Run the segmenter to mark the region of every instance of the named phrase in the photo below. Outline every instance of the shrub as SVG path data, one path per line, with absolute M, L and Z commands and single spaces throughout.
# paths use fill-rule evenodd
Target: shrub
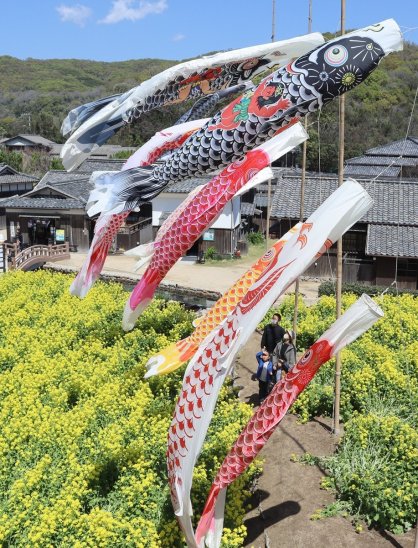
M 255 245 L 260 245 L 264 243 L 265 241 L 264 235 L 260 232 L 249 232 L 247 235 L 247 240 L 250 244 Z
M 217 251 L 215 247 L 211 246 L 207 248 L 205 252 L 205 259 L 210 260 L 211 260 L 215 259 L 217 255 Z
M 369 414 L 365 416 L 358 415 L 346 422 L 344 439 L 336 455 L 322 460 L 328 472 L 332 474 L 339 497 L 349 502 L 352 514 L 361 514 L 370 525 L 378 525 L 398 534 L 412 527 L 415 523 L 418 498 L 418 431 L 394 415 L 382 416 Z
M 364 292 L 370 296 L 379 296 L 384 292 L 389 295 L 408 294 L 418 296 L 418 291 L 410 289 L 397 289 L 393 287 L 373 286 L 354 283 L 342 283 L 342 293 L 351 293 L 360 297 Z M 334 296 L 336 292 L 335 283 L 329 280 L 321 283 L 318 289 L 318 296 L 326 295 L 329 296 Z

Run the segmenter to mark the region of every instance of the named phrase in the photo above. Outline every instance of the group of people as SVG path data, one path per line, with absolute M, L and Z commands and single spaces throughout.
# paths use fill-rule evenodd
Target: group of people
M 273 316 L 270 323 L 264 328 L 261 343 L 261 351 L 256 354 L 258 365 L 256 376 L 259 382 L 259 400 L 261 404 L 270 392 L 275 384 L 283 378 L 296 363 L 296 348 L 294 344 L 295 338 L 295 333 L 291 330 L 286 330 L 280 325 L 281 319 L 281 315 L 276 313 Z

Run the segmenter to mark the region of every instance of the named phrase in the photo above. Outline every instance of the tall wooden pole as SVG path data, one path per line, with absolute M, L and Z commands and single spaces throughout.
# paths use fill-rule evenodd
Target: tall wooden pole
M 339 99 L 339 145 L 338 178 L 338 186 L 342 186 L 344 174 L 344 157 L 345 135 L 345 95 L 341 95 Z M 333 431 L 334 435 L 339 436 L 340 432 L 339 419 L 340 421 L 340 403 L 341 381 L 341 356 L 339 351 L 336 355 L 335 374 L 334 416 L 334 422 Z M 336 315 L 338 319 L 341 315 L 342 274 L 342 237 L 337 241 L 337 269 L 336 292 Z M 345 34 L 345 0 L 341 0 L 341 35 Z
M 304 217 L 304 206 L 305 184 L 306 177 L 307 143 L 306 139 L 303 144 L 302 157 L 302 171 L 300 193 L 300 210 L 299 221 L 303 223 Z M 294 306 L 293 325 L 293 329 L 294 333 L 297 333 L 298 307 L 299 296 L 300 288 L 300 278 L 298 277 L 295 284 L 295 301 Z M 308 27 L 308 32 L 311 33 L 312 27 L 312 0 L 309 0 Z M 304 127 L 307 132 L 307 116 L 305 116 L 304 121 Z
M 270 249 L 269 248 L 269 234 L 270 216 L 270 212 L 271 190 L 271 178 L 268 181 L 268 196 L 266 212 L 266 250 Z M 275 40 L 275 0 L 272 0 L 272 30 L 271 41 L 274 42 Z

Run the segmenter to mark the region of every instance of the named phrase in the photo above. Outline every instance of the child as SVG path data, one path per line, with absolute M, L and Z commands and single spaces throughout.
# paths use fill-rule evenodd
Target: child
M 270 358 L 270 354 L 267 350 L 263 350 L 255 355 L 258 363 L 258 367 L 257 371 L 256 376 L 259 382 L 259 399 L 260 405 L 267 396 L 269 391 L 269 387 L 273 379 L 273 364 Z

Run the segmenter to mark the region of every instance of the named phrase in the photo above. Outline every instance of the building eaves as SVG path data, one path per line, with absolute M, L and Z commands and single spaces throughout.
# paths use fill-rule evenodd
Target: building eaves
M 2 208 L 11 209 L 48 209 L 61 210 L 80 209 L 84 209 L 85 204 L 81 200 L 77 200 L 72 198 L 68 198 L 38 197 L 32 197 L 21 196 L 17 197 L 6 198 L 0 202 Z
M 198 185 L 204 185 L 212 179 L 209 177 L 206 178 L 197 178 L 189 179 L 185 181 L 182 181 L 168 185 L 163 191 L 165 193 L 188 193 L 195 189 Z
M 344 170 L 345 176 L 356 177 L 354 176 L 373 177 L 383 178 L 386 177 L 398 177 L 401 171 L 401 167 L 395 166 L 386 166 L 365 165 L 361 165 L 347 164 Z
M 408 156 L 418 158 L 418 137 L 408 137 L 407 140 L 403 139 L 367 150 L 365 155 L 376 155 L 380 156 L 384 155 L 397 156 Z
M 378 180 L 372 181 L 359 181 L 373 199 L 375 203 L 362 219 L 362 222 L 377 224 L 398 224 L 418 226 L 418 181 L 401 182 L 397 180 Z M 271 211 L 271 219 L 277 219 L 286 218 L 299 219 L 300 197 L 300 177 L 288 177 L 284 176 L 279 182 L 278 188 L 273 197 Z M 319 206 L 337 187 L 337 179 L 335 175 L 326 177 L 307 177 L 305 181 L 305 195 L 304 204 L 305 218 L 313 213 Z
M 372 256 L 412 258 L 418 258 L 418 226 L 386 225 L 370 224 L 368 227 L 366 245 L 366 254 Z
M 255 204 L 253 203 L 241 202 L 241 206 L 240 208 L 242 217 L 243 216 L 253 216 L 255 212 Z

